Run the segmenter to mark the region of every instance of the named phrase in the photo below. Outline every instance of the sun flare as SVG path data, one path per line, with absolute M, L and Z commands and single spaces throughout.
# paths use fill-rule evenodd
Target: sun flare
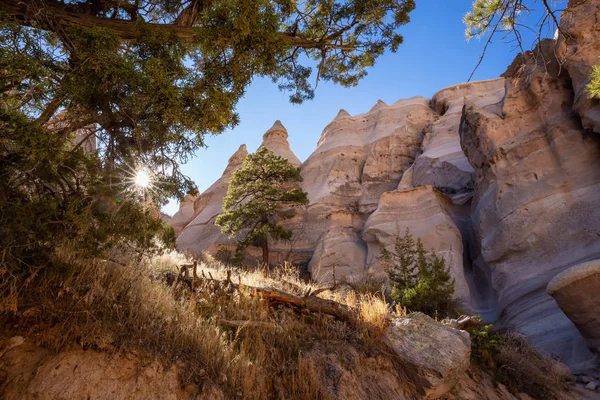
M 140 187 L 142 188 L 146 188 L 150 186 L 151 180 L 149 175 L 147 171 L 143 169 L 141 169 L 137 171 L 135 178 L 135 184 Z

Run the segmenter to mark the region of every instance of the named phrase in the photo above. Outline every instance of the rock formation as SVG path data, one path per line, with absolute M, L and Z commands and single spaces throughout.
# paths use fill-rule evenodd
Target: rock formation
M 360 279 L 368 274 L 385 276 L 378 259 L 381 247 L 392 247 L 395 234 L 408 229 L 429 248 L 444 256 L 457 285 L 455 293 L 467 310 L 501 326 L 515 328 L 528 335 L 536 346 L 559 357 L 576 369 L 593 362 L 589 337 L 582 321 L 559 300 L 561 291 L 553 292 L 572 323 L 545 288 L 556 275 L 582 262 L 600 258 L 600 101 L 587 99 L 584 89 L 591 66 L 599 61 L 600 37 L 595 23 L 600 17 L 600 3 L 571 0 L 561 27 L 572 39 L 546 40 L 533 52 L 519 55 L 501 79 L 455 85 L 435 93 L 431 100 L 420 97 L 397 101 L 390 106 L 379 100 L 368 113 L 352 116 L 343 110 L 325 128 L 312 155 L 302 164 L 290 150 L 285 129 L 279 121 L 264 135 L 263 144 L 300 167 L 310 204 L 285 224 L 293 231 L 293 242 L 272 244 L 272 262 L 287 260 L 306 267 L 317 282 L 336 278 Z M 220 211 L 230 171 L 236 167 L 229 165 L 225 175 L 195 201 L 193 218 L 178 237 L 179 249 L 201 251 L 232 243 L 211 224 Z
M 190 195 L 192 194 L 187 194 L 181 202 L 179 208 L 178 212 L 173 215 L 167 222 L 172 226 L 174 230 L 176 235 L 179 235 L 183 229 L 191 220 L 194 216 L 194 204 L 197 197 Z
M 221 177 L 198 197 L 193 204 L 193 215 L 189 218 L 187 222 L 182 218 L 178 224 L 185 226 L 177 238 L 177 247 L 181 250 L 193 253 L 198 253 L 209 249 L 217 244 L 224 244 L 232 242 L 224 235 L 222 235 L 219 227 L 214 225 L 215 218 L 223 211 L 222 208 L 223 199 L 227 193 L 228 185 L 231 175 L 236 169 L 240 167 L 248 153 L 245 145 L 241 145 L 237 151 L 230 157 L 228 164 Z
M 600 152 L 597 135 L 593 137 L 582 132 L 580 119 L 572 114 L 573 93 L 568 75 L 556 61 L 538 64 L 542 58 L 527 54 L 518 61 L 526 63 L 511 66 L 506 75 L 506 94 L 500 115 L 471 104 L 465 105 L 460 128 L 462 147 L 475 171 L 475 191 L 472 207 L 473 241 L 480 257 L 478 261 L 490 268 L 492 285 L 498 294 L 498 307 L 503 325 L 516 326 L 543 348 L 560 354 L 570 363 L 582 362 L 591 357 L 580 335 L 544 289 L 552 277 L 575 263 L 597 256 L 600 252 L 599 230 L 600 212 Z M 547 60 L 552 60 L 554 42 L 542 42 L 541 49 Z
M 447 327 L 421 313 L 414 313 L 406 317 L 393 321 L 388 331 L 385 339 L 387 344 L 402 361 L 406 365 L 422 377 L 421 381 L 425 392 L 425 398 L 438 398 L 454 387 L 470 365 L 471 341 L 467 332 Z
M 562 272 L 553 278 L 548 285 L 547 292 L 554 298 L 561 309 L 575 325 L 587 341 L 590 347 L 600 353 L 600 260 L 595 260 L 572 267 Z

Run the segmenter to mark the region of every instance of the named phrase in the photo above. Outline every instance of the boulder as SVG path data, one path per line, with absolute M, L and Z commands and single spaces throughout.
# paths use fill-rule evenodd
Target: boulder
M 574 266 L 561 272 L 551 280 L 547 287 L 547 291 L 555 300 L 560 308 L 575 325 L 593 350 L 600 353 L 600 260 L 595 260 Z
M 419 378 L 421 387 L 425 390 L 425 398 L 434 399 L 443 395 L 456 385 L 470 365 L 471 341 L 468 333 L 445 326 L 422 313 L 414 313 L 407 316 L 394 320 L 386 332 L 385 341 L 408 369 Z

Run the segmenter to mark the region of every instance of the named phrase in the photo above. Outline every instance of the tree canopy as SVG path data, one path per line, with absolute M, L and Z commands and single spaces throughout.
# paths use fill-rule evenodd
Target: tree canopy
M 148 244 L 138 237 L 143 228 L 149 235 L 162 229 L 135 193 L 132 176 L 140 167 L 152 172 L 154 185 L 147 200 L 159 205 L 174 195 L 181 198 L 195 186 L 179 169 L 204 143 L 205 135 L 218 134 L 238 123 L 235 106 L 255 77 L 270 77 L 297 103 L 312 98 L 318 79 L 354 86 L 385 51 L 396 51 L 403 40 L 397 29 L 408 22 L 414 0 L 103 0 L 7 0 L 0 2 L 0 223 L 0 268 L 7 265 L 14 270 L 58 262 L 59 243 L 72 244 L 72 251 L 91 256 L 116 244 L 127 247 Z M 84 151 L 90 139 L 98 144 L 95 154 Z M 172 237 L 165 231 L 165 242 L 172 243 Z
M 2 22 L 0 29 L 1 96 L 42 126 L 62 110 L 65 123 L 62 130 L 73 132 L 84 126 L 95 126 L 102 161 L 111 167 L 133 157 L 153 167 L 169 185 L 164 185 L 168 192 L 182 197 L 194 185 L 180 173 L 179 163 L 186 161 L 195 150 L 203 146 L 205 134 L 217 134 L 238 123 L 235 106 L 255 76 L 271 77 L 282 90 L 289 91 L 291 102 L 301 102 L 314 96 L 315 76 L 311 77 L 311 65 L 317 64 L 317 78 L 348 86 L 355 85 L 385 51 L 396 51 L 403 40 L 397 29 L 409 21 L 409 14 L 415 6 L 413 0 L 334 1 L 328 0 L 168 0 L 40 0 L 32 1 L 8 0 L 0 3 Z
M 233 173 L 223 205 L 224 212 L 217 217 L 215 224 L 221 227 L 223 233 L 228 233 L 233 237 L 238 237 L 238 252 L 251 245 L 261 246 L 263 250 L 263 264 L 269 265 L 269 250 L 268 241 L 291 240 L 292 232 L 281 225 L 281 221 L 291 217 L 290 211 L 295 206 L 308 204 L 307 193 L 298 187 L 297 183 L 303 180 L 299 169 L 290 164 L 288 160 L 275 154 L 266 147 L 261 147 L 256 153 L 248 155 L 240 168 Z

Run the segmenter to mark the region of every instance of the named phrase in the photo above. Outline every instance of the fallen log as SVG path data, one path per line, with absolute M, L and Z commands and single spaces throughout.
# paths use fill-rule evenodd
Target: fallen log
M 251 296 L 255 296 L 263 299 L 272 304 L 279 304 L 316 313 L 327 314 L 344 321 L 351 321 L 355 319 L 353 309 L 350 307 L 340 303 L 318 297 L 314 294 L 305 296 L 299 296 L 273 288 L 257 287 L 233 283 L 228 275 L 228 280 L 219 280 L 211 278 L 182 276 L 183 274 L 176 275 L 172 273 L 168 273 L 164 276 L 167 283 L 173 282 L 186 284 L 192 290 L 199 287 L 205 287 L 215 290 L 230 290 L 247 291 Z M 322 292 L 319 290 L 314 293 Z

